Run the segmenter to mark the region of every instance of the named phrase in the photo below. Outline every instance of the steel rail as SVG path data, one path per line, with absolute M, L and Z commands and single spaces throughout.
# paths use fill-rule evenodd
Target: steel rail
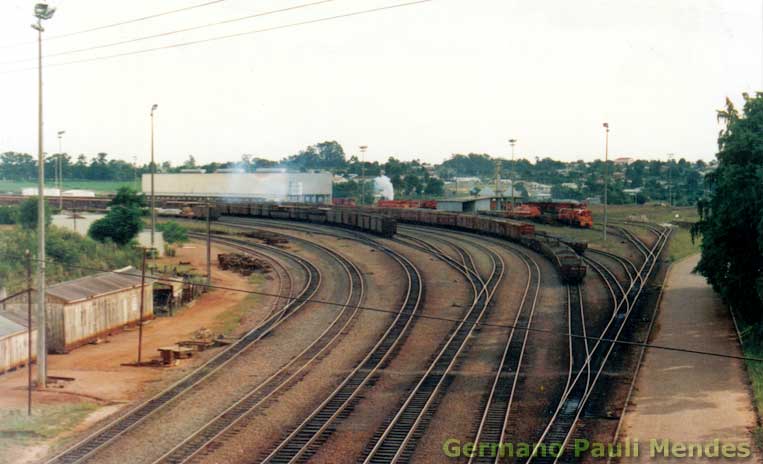
M 290 238 L 320 248 L 339 262 L 348 278 L 350 283 L 348 295 L 340 310 L 330 324 L 318 337 L 285 365 L 271 375 L 251 391 L 225 410 L 206 423 L 203 427 L 155 461 L 155 463 L 178 464 L 188 462 L 202 454 L 212 442 L 219 444 L 227 434 L 257 408 L 286 388 L 296 378 L 330 349 L 355 319 L 365 294 L 365 288 L 362 274 L 355 264 L 340 254 L 322 245 L 299 238 Z
M 398 411 L 381 431 L 375 435 L 361 460 L 365 463 L 409 461 L 415 446 L 415 432 L 428 421 L 430 410 L 436 407 L 438 396 L 451 371 L 469 342 L 478 324 L 487 313 L 493 296 L 504 274 L 505 264 L 500 256 L 488 250 L 493 266 L 487 282 L 478 279 L 474 284 L 482 287 L 477 297 L 477 304 L 471 306 L 450 336 L 447 341 L 406 399 Z
M 596 374 L 589 388 L 580 394 L 580 390 L 574 390 L 581 375 L 576 376 L 572 387 L 563 395 L 555 412 L 544 431 L 527 463 L 558 463 L 560 459 L 566 459 L 570 457 L 568 453 L 564 453 L 577 422 L 591 393 L 603 370 L 615 344 L 608 341 L 609 347 L 601 357 Z M 611 320 L 596 342 L 592 351 L 592 355 L 586 359 L 586 363 L 593 364 L 593 359 L 603 339 L 617 340 L 622 332 L 639 296 L 644 288 L 643 282 L 637 288 L 634 280 L 628 291 L 628 295 L 635 288 L 635 295 L 631 302 L 631 308 L 626 312 L 622 313 L 618 310 L 623 303 L 622 299 L 618 304 L 615 313 L 618 324 L 614 327 Z M 671 230 L 666 230 L 658 240 L 648 254 L 651 258 L 647 258 L 639 271 L 639 275 L 647 277 L 643 281 L 650 275 L 656 264 L 656 260 L 652 257 L 659 255 L 667 242 Z M 537 458 L 537 451 L 542 443 L 546 443 L 549 436 L 555 440 L 564 439 L 553 443 L 560 445 L 562 453 L 556 456 L 547 454 Z M 615 330 L 614 336 L 603 337 L 610 329 Z M 654 253 L 655 249 L 658 253 Z
M 107 446 L 154 414 L 190 391 L 197 385 L 208 379 L 262 338 L 286 319 L 278 317 L 287 312 L 292 315 L 303 305 L 304 297 L 314 294 L 320 284 L 320 271 L 306 260 L 280 249 L 266 245 L 252 245 L 250 249 L 259 248 L 287 258 L 299 264 L 306 271 L 307 278 L 304 286 L 299 294 L 299 298 L 284 306 L 282 310 L 271 316 L 259 325 L 245 334 L 237 341 L 186 376 L 176 382 L 169 387 L 92 433 L 47 461 L 47 464 L 69 464 L 81 462 Z

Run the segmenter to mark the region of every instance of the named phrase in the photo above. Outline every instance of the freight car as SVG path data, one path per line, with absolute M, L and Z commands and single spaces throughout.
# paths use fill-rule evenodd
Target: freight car
M 396 219 L 353 208 L 344 208 L 320 207 L 312 205 L 296 204 L 280 204 L 264 203 L 227 203 L 215 205 L 216 216 L 225 215 L 247 217 L 255 217 L 301 221 L 319 224 L 326 224 L 343 227 L 370 233 L 384 237 L 391 238 L 397 232 Z
M 541 233 L 535 233 L 535 225 L 508 219 L 470 214 L 464 214 L 408 208 L 363 208 L 379 214 L 394 218 L 401 222 L 458 229 L 492 236 L 520 243 L 525 246 L 546 256 L 556 268 L 565 282 L 574 283 L 580 283 L 587 273 L 587 268 L 578 254 L 583 252 L 588 245 L 584 242 L 568 242 L 562 239 Z

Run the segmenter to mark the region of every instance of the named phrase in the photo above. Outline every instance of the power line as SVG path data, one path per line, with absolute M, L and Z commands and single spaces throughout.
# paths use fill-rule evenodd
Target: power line
M 233 18 L 171 31 L 168 31 L 150 35 L 114 42 L 77 49 L 70 50 L 44 55 L 43 58 L 62 56 L 118 46 L 157 38 L 169 36 L 192 31 L 251 19 L 304 8 L 317 5 L 337 1 L 335 0 L 321 0 L 313 2 L 262 12 L 241 17 Z M 31 58 L 4 62 L 0 62 L 0 65 L 11 64 L 34 61 L 38 58 Z
M 733 355 L 692 349 L 651 344 L 646 342 L 614 339 L 601 337 L 564 333 L 551 330 L 511 324 L 501 324 L 481 322 L 474 324 L 479 327 L 518 330 L 560 336 L 568 336 L 576 338 L 615 344 L 640 347 L 705 356 L 756 362 L 763 362 L 763 358 Z M 203 283 L 195 284 L 209 289 L 232 291 L 287 300 L 340 307 L 348 306 L 344 303 L 314 298 L 303 298 L 273 293 Z M 369 306 L 358 305 L 354 307 L 360 310 L 394 315 L 405 314 L 411 314 L 417 318 L 452 323 L 461 323 L 461 319 L 415 313 L 407 313 L 393 309 L 381 308 Z M 125 271 L 102 269 L 84 266 L 66 265 L 71 268 L 99 272 L 111 273 L 135 277 L 141 277 L 141 273 L 133 273 Z M 149 279 L 160 282 L 167 282 L 186 283 L 185 280 L 166 277 L 157 277 L 153 276 Z M 0 253 L 8 258 L 23 259 L 21 254 Z M 63 264 L 52 260 L 44 260 L 49 264 Z M 453 307 L 466 309 L 466 306 L 458 305 Z M 41 261 L 32 257 L 33 261 Z
M 308 20 L 260 29 L 253 30 L 203 39 L 150 48 L 116 54 L 59 63 L 47 64 L 46 67 L 51 67 L 66 66 L 74 64 L 78 64 L 147 53 L 163 50 L 183 47 L 216 41 L 268 32 L 324 22 L 351 17 L 426 3 L 431 2 L 435 0 L 418 0 L 408 2 L 363 10 L 310 20 Z M 32 67 L 0 72 L 0 74 L 4 74 L 20 72 L 32 70 L 36 70 L 36 67 Z
M 78 31 L 56 35 L 49 36 L 45 38 L 45 42 L 58 39 L 70 37 L 83 34 L 120 26 L 144 21 L 164 16 L 208 6 L 224 2 L 225 0 L 215 0 L 212 1 L 180 8 L 146 16 L 123 21 L 90 28 Z M 12 47 L 27 44 L 33 42 L 20 42 L 22 43 L 9 44 L 2 47 L 3 48 Z

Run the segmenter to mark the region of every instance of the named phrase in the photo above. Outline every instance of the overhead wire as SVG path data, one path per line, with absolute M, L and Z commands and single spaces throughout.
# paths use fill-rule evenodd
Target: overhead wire
M 763 358 L 721 353 L 685 348 L 653 344 L 643 341 L 615 339 L 585 335 L 558 332 L 553 330 L 512 324 L 502 324 L 482 322 L 477 322 L 474 326 L 488 328 L 517 330 L 559 336 L 567 336 L 575 338 L 614 344 L 631 346 L 705 356 L 756 362 L 763 362 Z M 313 298 L 304 298 L 276 293 L 259 291 L 204 283 L 193 284 L 208 289 L 231 291 L 254 295 L 270 297 L 292 301 L 318 304 L 330 306 L 345 307 L 345 303 Z M 412 315 L 417 318 L 450 323 L 461 323 L 460 319 L 417 313 L 406 312 L 392 309 L 361 305 L 356 305 L 357 309 L 365 311 L 396 315 Z M 44 263 L 49 264 L 65 265 L 71 268 L 103 273 L 111 273 L 135 277 L 142 277 L 141 273 L 73 265 L 61 263 L 47 258 Z M 186 280 L 168 277 L 146 276 L 148 280 L 164 282 L 187 283 Z M 9 253 L 0 253 L 7 257 L 21 260 L 27 258 L 21 254 Z M 32 257 L 31 261 L 38 262 L 43 261 Z M 466 308 L 457 304 L 453 306 Z
M 340 14 L 264 28 L 229 34 L 184 42 L 125 52 L 121 53 L 58 63 L 45 64 L 45 68 L 65 66 L 98 61 L 148 53 L 163 50 L 179 48 L 234 38 L 292 28 L 374 13 L 431 2 L 435 0 L 415 0 L 412 1 Z M 37 67 L 24 68 L 0 72 L 0 74 L 5 74 L 28 71 L 37 69 Z
M 221 3 L 228 0 L 215 0 L 193 5 L 192 5 L 154 14 L 122 21 L 99 26 L 92 27 L 87 29 L 55 35 L 46 36 L 44 39 L 45 42 L 84 34 L 135 23 L 195 9 Z M 4 45 L 0 47 L 1 48 L 13 47 L 30 43 L 34 43 L 34 41 L 24 42 Z
M 245 16 L 218 21 L 195 26 L 143 36 L 119 41 L 59 52 L 43 55 L 43 59 L 53 57 L 62 56 L 90 51 L 113 47 L 157 38 L 169 36 L 192 31 L 257 18 L 300 9 L 336 1 L 337 0 L 320 0 L 311 2 L 273 10 L 266 11 Z M 19 60 L 0 62 L 0 65 L 28 62 L 37 60 L 37 58 L 28 58 Z

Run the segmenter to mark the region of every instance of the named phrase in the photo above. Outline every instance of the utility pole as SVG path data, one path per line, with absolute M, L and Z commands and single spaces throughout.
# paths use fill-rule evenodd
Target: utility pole
M 500 179 L 501 163 L 501 159 L 496 159 L 495 176 L 495 195 L 498 199 L 498 201 L 501 201 L 500 186 Z M 497 209 L 502 209 L 501 205 L 497 204 Z
M 46 201 L 44 195 L 44 176 L 45 172 L 43 146 L 43 108 L 42 71 L 42 31 L 43 33 L 42 20 L 50 20 L 55 12 L 55 8 L 50 8 L 46 3 L 37 3 L 34 12 L 38 22 L 31 27 L 38 31 L 38 257 L 39 286 L 38 291 L 38 331 L 37 340 L 38 386 L 45 388 L 47 383 L 46 311 L 45 266 L 46 255 L 45 240 L 46 217 L 45 213 Z
M 359 146 L 361 153 L 361 193 L 360 204 L 363 205 L 365 204 L 365 154 L 368 147 L 365 145 Z
M 151 129 L 150 142 L 151 172 L 150 170 L 151 190 L 151 225 L 150 242 L 154 265 L 154 269 L 157 266 L 156 261 L 155 235 L 156 223 L 155 183 L 154 179 L 156 168 L 154 158 L 154 111 L 158 108 L 158 104 L 153 104 L 150 113 Z
M 142 346 L 143 330 L 143 324 L 145 292 L 145 285 L 146 263 L 146 251 L 144 247 L 142 255 L 141 280 L 141 286 L 140 307 L 139 311 L 140 311 L 138 326 L 139 335 L 138 340 L 137 366 L 140 367 L 141 365 Z
M 669 153 L 668 158 L 668 178 L 669 196 L 668 201 L 669 199 L 669 206 L 672 207 L 673 205 L 673 200 L 672 187 L 673 189 L 672 180 L 672 164 L 674 155 Z
M 207 231 L 206 248 L 206 259 L 207 287 L 206 291 L 209 291 L 211 284 L 211 205 L 209 197 L 207 197 L 206 220 Z
M 27 336 L 28 337 L 27 344 L 28 357 L 27 366 L 28 375 L 27 379 L 28 383 L 27 387 L 28 416 L 31 416 L 32 412 L 32 292 L 33 288 L 31 254 L 29 250 L 25 250 L 26 275 L 27 281 L 27 321 L 28 325 Z M 39 328 L 38 330 L 38 337 L 39 335 Z
M 511 188 L 510 192 L 511 198 L 511 205 L 513 210 L 515 206 L 514 193 L 514 187 L 515 181 L 514 176 L 515 154 L 514 156 L 515 146 L 517 140 L 512 138 L 508 140 L 511 146 L 511 165 L 510 176 Z
M 603 238 L 606 243 L 607 237 L 608 211 L 608 145 L 609 125 L 606 121 L 603 125 L 605 129 L 605 152 L 604 175 L 604 217 Z
M 58 176 L 59 202 L 59 211 L 63 211 L 63 199 L 62 195 L 63 185 L 62 158 L 63 154 L 62 149 L 62 137 L 66 131 L 62 130 L 57 132 L 59 149 L 58 154 L 57 166 Z

